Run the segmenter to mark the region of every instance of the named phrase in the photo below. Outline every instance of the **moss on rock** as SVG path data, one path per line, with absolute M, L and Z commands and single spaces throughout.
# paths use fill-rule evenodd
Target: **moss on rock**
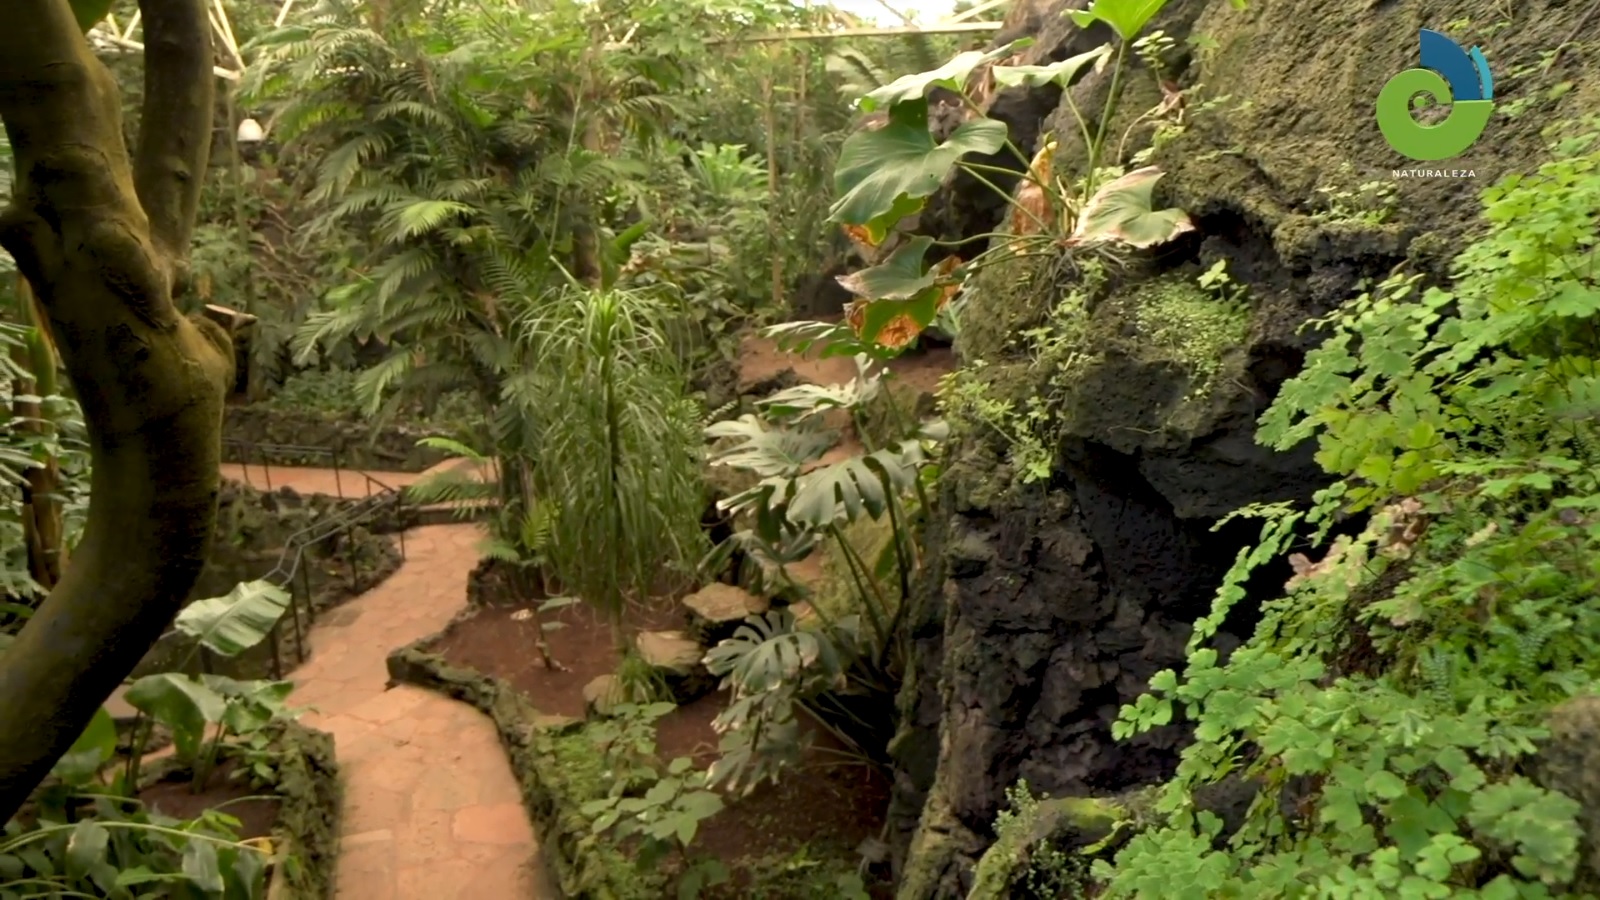
M 280 722 L 270 725 L 276 780 L 273 790 L 282 801 L 273 839 L 293 861 L 281 866 L 284 900 L 321 900 L 332 895 L 339 847 L 342 789 L 332 736 L 294 722 Z
M 316 466 L 383 471 L 422 472 L 446 459 L 444 451 L 416 445 L 419 440 L 439 431 L 400 425 L 373 430 L 366 421 L 352 420 L 345 415 L 279 409 L 264 404 L 229 407 L 223 422 L 223 460 L 247 465 Z

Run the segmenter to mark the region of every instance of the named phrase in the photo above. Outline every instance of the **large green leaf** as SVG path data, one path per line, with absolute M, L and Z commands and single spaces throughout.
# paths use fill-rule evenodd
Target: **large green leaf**
M 867 94 L 860 102 L 860 110 L 871 111 L 885 107 L 893 108 L 899 105 L 923 101 L 932 90 L 942 88 L 962 93 L 972 72 L 982 65 L 1008 56 L 1030 43 L 1032 39 L 1024 39 L 987 52 L 973 50 L 960 53 L 949 62 L 934 70 L 904 76 Z
M 264 680 L 240 681 L 219 675 L 201 675 L 201 682 L 224 699 L 227 705 L 220 721 L 235 735 L 248 735 L 265 726 L 284 710 L 286 700 L 295 688 L 293 682 Z
M 917 236 L 898 248 L 879 265 L 837 278 L 840 285 L 868 302 L 851 313 L 852 320 L 860 337 L 866 341 L 878 341 L 890 324 L 909 319 L 911 327 L 897 327 L 893 338 L 885 336 L 882 342 L 894 346 L 902 346 L 931 323 L 941 308 L 957 291 L 949 276 L 960 261 L 950 257 L 942 266 L 929 266 L 924 257 L 934 242 L 931 237 Z
M 1096 21 L 1102 21 L 1125 42 L 1131 42 L 1162 9 L 1169 0 L 1094 0 L 1086 10 L 1069 10 L 1068 15 L 1081 28 L 1087 29 Z
M 891 490 L 895 495 L 910 490 L 926 457 L 918 440 L 907 440 L 864 456 L 852 458 L 804 474 L 793 482 L 787 505 L 787 518 L 797 525 L 812 529 L 824 528 L 840 520 L 854 522 L 864 514 L 876 521 L 886 511 Z
M 1049 65 L 1008 66 L 995 66 L 992 71 L 996 84 L 1003 87 L 1025 86 L 1036 87 L 1051 83 L 1068 88 L 1084 69 L 1091 66 L 1097 71 L 1103 69 L 1112 56 L 1112 46 L 1102 45 L 1095 49 Z
M 108 711 L 103 707 L 97 711 L 84 731 L 65 754 L 54 765 L 52 773 L 67 785 L 76 787 L 87 784 L 111 758 L 115 752 L 117 737 L 114 720 Z
M 747 414 L 735 420 L 714 423 L 704 430 L 710 439 L 735 438 L 740 442 L 712 455 L 711 464 L 746 470 L 763 477 L 794 475 L 807 464 L 817 459 L 837 442 L 837 434 L 829 431 L 811 431 L 795 429 L 770 429 L 756 416 Z
M 757 407 L 773 419 L 801 420 L 833 410 L 860 409 L 877 397 L 882 387 L 883 374 L 870 372 L 871 358 L 864 353 L 855 358 L 858 375 L 847 384 L 819 385 L 804 383 L 775 393 L 756 402 Z
M 836 201 L 830 212 L 831 221 L 865 228 L 869 244 L 878 245 L 890 229 L 903 218 L 918 211 L 928 197 L 938 190 L 947 174 L 965 154 L 990 154 L 1004 146 L 1008 130 L 1003 123 L 981 117 L 961 124 L 942 145 L 929 132 L 925 100 L 897 105 L 891 110 L 888 122 L 881 128 L 853 133 L 841 147 L 835 174 Z
M 1138 248 L 1156 246 L 1194 228 L 1186 213 L 1178 209 L 1153 210 L 1153 187 L 1163 174 L 1159 168 L 1152 166 L 1130 172 L 1102 186 L 1084 207 L 1068 244 L 1119 243 Z
M 172 731 L 174 742 L 182 759 L 194 759 L 205 736 L 206 726 L 220 722 L 226 710 L 226 699 L 206 684 L 179 673 L 159 673 L 138 679 L 129 688 L 125 697 L 129 704 Z
M 913 298 L 935 285 L 939 273 L 931 270 L 925 260 L 926 254 L 933 244 L 933 237 L 919 235 L 906 242 L 881 263 L 870 268 L 838 277 L 837 282 L 853 294 L 870 300 L 887 299 L 903 300 Z
M 75 18 L 81 30 L 87 32 L 95 25 L 107 17 L 115 0 L 69 0 Z
M 290 594 L 267 580 L 239 583 L 227 596 L 197 600 L 179 613 L 175 625 L 179 631 L 200 641 L 207 649 L 227 657 L 233 657 L 266 639 L 291 602 Z

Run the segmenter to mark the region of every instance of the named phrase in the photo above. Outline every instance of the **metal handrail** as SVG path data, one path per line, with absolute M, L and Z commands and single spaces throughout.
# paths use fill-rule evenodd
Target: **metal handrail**
M 272 491 L 268 454 L 331 457 L 338 500 L 353 499 L 352 503 L 329 516 L 317 519 L 286 537 L 278 562 L 259 580 L 270 581 L 289 593 L 291 618 L 296 638 L 296 665 L 305 661 L 305 635 L 300 606 L 303 594 L 307 617 L 314 611 L 308 567 L 303 565 L 306 552 L 342 532 L 348 537 L 353 527 L 369 522 L 386 510 L 392 510 L 402 522 L 406 500 L 404 492 L 363 471 L 356 470 L 365 480 L 365 497 L 344 498 L 339 449 L 311 446 L 259 443 L 225 437 L 223 443 L 243 451 L 246 484 L 249 484 L 249 460 L 254 450 L 259 454 L 267 488 Z M 284 677 L 279 635 L 284 623 L 281 617 L 269 634 L 273 665 L 273 678 Z M 349 559 L 353 587 L 359 586 L 360 571 L 356 557 L 352 554 Z M 209 652 L 202 646 L 198 655 L 202 671 L 211 670 Z M 405 530 L 402 526 L 397 533 L 401 560 L 406 560 Z

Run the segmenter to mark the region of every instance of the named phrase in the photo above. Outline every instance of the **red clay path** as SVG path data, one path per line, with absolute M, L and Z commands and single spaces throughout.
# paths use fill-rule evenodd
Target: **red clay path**
M 543 900 L 559 896 L 549 884 L 516 782 L 491 720 L 470 706 L 422 689 L 402 685 L 385 691 L 387 654 L 394 649 L 439 630 L 464 606 L 467 575 L 478 561 L 479 530 L 473 525 L 424 526 L 406 533 L 406 559 L 397 573 L 367 593 L 323 615 L 310 634 L 312 657 L 290 676 L 297 686 L 290 702 L 316 708 L 301 721 L 332 734 L 345 784 L 342 843 L 335 897 L 339 900 Z M 273 467 L 272 487 L 288 486 L 302 493 L 338 494 L 331 470 Z M 366 480 L 345 470 L 338 480 L 345 496 L 365 495 Z M 372 473 L 394 488 L 417 480 L 417 474 Z M 262 467 L 250 467 L 248 482 L 264 488 Z M 224 466 L 224 477 L 247 480 L 240 466 Z

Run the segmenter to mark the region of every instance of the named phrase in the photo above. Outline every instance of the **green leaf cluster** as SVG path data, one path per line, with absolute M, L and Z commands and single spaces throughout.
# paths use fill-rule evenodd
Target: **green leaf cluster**
M 1329 335 L 1261 418 L 1259 441 L 1282 450 L 1315 440 L 1319 464 L 1338 480 L 1306 510 L 1281 505 L 1240 511 L 1264 520 L 1260 542 L 1241 552 L 1207 616 L 1197 623 L 1185 667 L 1156 674 L 1149 693 L 1125 708 L 1114 732 L 1124 738 L 1185 718 L 1196 735 L 1157 805 L 1162 820 L 1095 869 L 1111 897 L 1541 898 L 1590 896 L 1597 882 L 1582 856 L 1582 808 L 1534 765 L 1554 706 L 1594 693 L 1600 664 L 1600 286 L 1596 279 L 1600 168 L 1595 119 L 1534 174 L 1507 177 L 1483 193 L 1486 234 L 1458 255 L 1447 284 L 1397 274 L 1315 325 Z M 1226 657 L 1210 644 L 1254 570 L 1308 544 L 1314 550 L 1290 556 L 1297 574 L 1270 603 L 1252 639 Z M 1243 778 L 1259 791 L 1242 825 L 1231 832 L 1198 799 L 1206 785 Z M 1366 530 L 1329 540 L 1336 519 L 1365 515 Z

